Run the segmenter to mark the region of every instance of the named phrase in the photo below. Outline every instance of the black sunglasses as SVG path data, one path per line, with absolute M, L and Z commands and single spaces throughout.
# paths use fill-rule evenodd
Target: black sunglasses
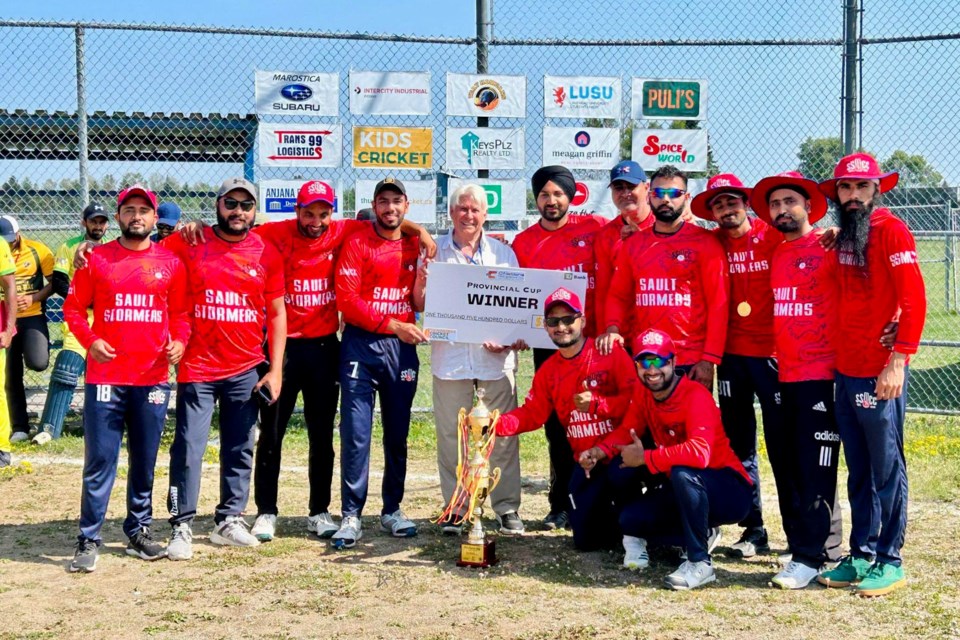
M 545 317 L 544 323 L 547 327 L 554 328 L 558 327 L 561 323 L 565 326 L 571 326 L 582 315 L 576 314 L 572 315 L 557 317 Z
M 239 201 L 233 198 L 223 198 L 222 201 L 226 210 L 230 211 L 234 210 L 239 206 L 243 212 L 251 212 L 257 203 L 253 200 L 249 200 Z

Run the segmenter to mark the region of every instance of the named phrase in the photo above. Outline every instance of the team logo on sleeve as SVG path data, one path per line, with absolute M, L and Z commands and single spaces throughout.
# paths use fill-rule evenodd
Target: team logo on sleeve
M 414 369 L 410 368 L 411 369 L 406 369 L 400 372 L 400 380 L 403 382 L 415 382 L 416 380 L 417 373 Z

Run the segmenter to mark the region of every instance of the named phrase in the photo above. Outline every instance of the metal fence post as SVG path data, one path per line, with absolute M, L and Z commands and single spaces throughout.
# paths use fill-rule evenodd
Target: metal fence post
M 852 153 L 860 146 L 856 134 L 857 101 L 858 49 L 857 27 L 858 19 L 858 0 L 845 0 L 843 7 L 844 15 L 843 85 L 842 90 L 843 117 L 842 126 L 844 152 L 845 156 Z
M 84 39 L 85 33 L 84 26 L 75 26 L 76 68 L 77 96 L 78 149 L 79 169 L 79 181 L 82 203 L 84 209 L 89 202 L 88 132 L 87 121 L 86 86 Z
M 490 0 L 477 0 L 476 5 L 476 21 L 477 35 L 476 50 L 477 74 L 483 74 L 488 73 L 489 57 L 489 42 L 490 38 L 489 29 L 490 24 L 489 20 Z M 484 117 L 477 117 L 477 127 L 488 127 L 488 118 Z M 485 178 L 489 177 L 489 170 L 478 170 L 478 178 Z

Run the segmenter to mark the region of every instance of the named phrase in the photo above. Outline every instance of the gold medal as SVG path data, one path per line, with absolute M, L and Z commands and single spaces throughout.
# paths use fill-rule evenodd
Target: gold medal
M 744 301 L 739 303 L 737 307 L 737 311 L 738 315 L 742 317 L 746 317 L 750 315 L 752 311 L 751 305 L 748 302 Z

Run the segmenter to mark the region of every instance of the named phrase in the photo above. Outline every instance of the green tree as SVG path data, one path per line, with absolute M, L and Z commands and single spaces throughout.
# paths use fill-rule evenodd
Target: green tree
M 930 165 L 923 155 L 911 155 L 902 150 L 895 150 L 888 159 L 882 162 L 883 171 L 894 171 L 900 173 L 900 184 L 906 186 L 922 186 L 929 187 L 946 186 L 943 176 Z
M 842 140 L 838 137 L 814 138 L 810 137 L 802 142 L 798 154 L 798 171 L 808 178 L 820 182 L 832 177 L 834 168 L 839 160 L 843 155 L 844 150 Z

